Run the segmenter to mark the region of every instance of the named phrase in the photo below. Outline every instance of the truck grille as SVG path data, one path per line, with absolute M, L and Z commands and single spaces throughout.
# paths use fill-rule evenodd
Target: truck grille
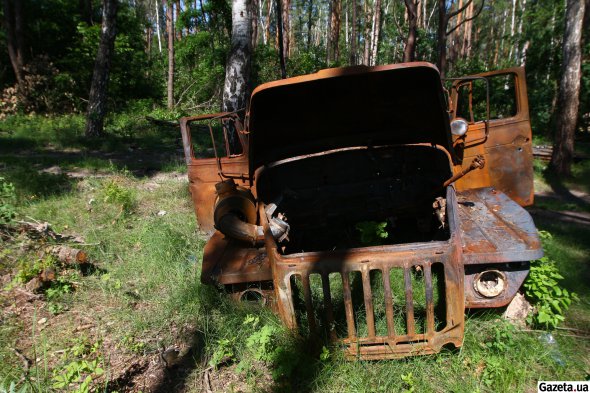
M 344 345 L 347 358 L 385 359 L 438 352 L 445 344 L 461 345 L 463 336 L 464 311 L 463 304 L 463 273 L 452 241 L 441 247 L 422 247 L 419 251 L 421 258 L 417 259 L 418 250 L 396 252 L 387 250 L 366 252 L 362 250 L 341 255 L 337 253 L 319 253 L 301 254 L 301 258 L 284 258 L 276 254 L 272 255 L 279 313 L 287 326 L 298 329 L 305 334 L 321 336 Z

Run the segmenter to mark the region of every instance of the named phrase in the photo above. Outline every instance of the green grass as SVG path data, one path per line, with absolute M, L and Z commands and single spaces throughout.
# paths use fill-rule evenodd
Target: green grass
M 204 240 L 198 232 L 186 183 L 171 178 L 153 179 L 139 176 L 116 165 L 89 164 L 100 168 L 109 177 L 76 179 L 56 175 L 40 174 L 35 165 L 14 155 L 1 158 L 0 174 L 14 182 L 20 196 L 18 208 L 20 216 L 50 222 L 56 231 L 77 233 L 84 236 L 95 270 L 71 272 L 67 279 L 74 283 L 74 290 L 56 297 L 54 302 L 62 306 L 62 311 L 53 316 L 45 306 L 35 310 L 33 320 L 12 315 L 0 322 L 0 380 L 19 380 L 23 364 L 10 348 L 26 346 L 29 359 L 41 359 L 31 370 L 39 391 L 45 391 L 53 376 L 52 370 L 62 370 L 68 363 L 81 360 L 70 353 L 81 341 L 98 345 L 98 358 L 102 359 L 106 374 L 111 375 L 121 371 L 111 360 L 123 357 L 152 356 L 163 345 L 168 346 L 182 341 L 190 343 L 191 350 L 184 368 L 174 371 L 176 380 L 182 382 L 186 391 L 202 391 L 202 373 L 217 350 L 230 350 L 232 359 L 227 366 L 250 391 L 385 392 L 406 390 L 448 392 L 506 392 L 535 390 L 537 380 L 578 380 L 586 378 L 590 370 L 588 355 L 590 339 L 570 336 L 568 331 L 554 331 L 558 346 L 546 345 L 538 331 L 519 331 L 512 329 L 493 311 L 467 314 L 465 341 L 461 350 L 446 350 L 439 354 L 393 361 L 345 361 L 337 346 L 321 356 L 323 344 L 305 340 L 287 331 L 273 313 L 256 305 L 234 304 L 215 288 L 200 284 L 200 269 Z M 568 311 L 565 326 L 587 330 L 590 325 L 590 247 L 590 228 L 538 219 L 537 226 L 554 234 L 544 244 L 547 255 L 557 262 L 567 289 L 577 292 L 582 299 Z M 19 254 L 19 244 L 0 244 L 7 252 L 0 265 L 4 271 L 13 263 L 11 256 Z M 182 158 L 179 153 L 169 161 L 167 170 L 182 171 Z M 267 386 L 260 385 L 266 370 L 274 371 L 276 379 Z M 78 333 L 75 329 L 86 320 L 92 321 L 94 329 Z M 59 126 L 66 130 L 80 126 L 74 117 Z M 44 158 L 42 165 L 66 165 L 60 159 Z M 47 145 L 30 137 L 32 148 L 42 151 Z M 418 274 L 413 276 L 416 295 L 423 292 Z M 378 329 L 382 329 L 383 310 L 376 305 Z M 401 329 L 405 322 L 400 307 L 395 324 Z M 42 317 L 49 318 L 43 331 L 35 322 Z M 5 310 L 14 304 L 2 294 Z M 333 294 L 339 291 L 337 280 L 331 280 Z M 319 298 L 319 285 L 313 285 L 313 295 Z M 376 299 L 382 288 L 377 284 L 373 289 Z M 25 134 L 26 125 L 20 125 L 19 138 Z M 253 314 L 260 319 L 257 323 L 248 322 Z M 60 148 L 74 145 L 66 139 Z M 362 303 L 356 312 L 362 320 Z M 23 254 L 27 258 L 36 258 L 32 252 Z M 393 284 L 401 282 L 394 272 Z M 541 172 L 537 172 L 540 181 L 546 182 Z M 65 355 L 54 354 L 59 350 L 67 350 Z M 70 165 L 89 163 L 83 159 Z M 425 301 L 417 295 L 417 306 Z M 54 131 L 47 131 L 50 141 Z M 111 191 L 114 183 L 119 191 Z M 13 145 L 10 152 L 20 149 Z

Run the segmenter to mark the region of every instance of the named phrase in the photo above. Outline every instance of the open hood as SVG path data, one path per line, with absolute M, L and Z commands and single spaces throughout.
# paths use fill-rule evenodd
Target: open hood
M 291 157 L 348 147 L 414 143 L 429 143 L 441 145 L 452 153 L 449 120 L 445 100 L 438 70 L 431 64 L 422 62 L 372 67 L 361 66 L 327 69 L 314 74 L 266 83 L 256 88 L 251 97 L 248 120 L 250 167 L 251 174 L 260 166 Z

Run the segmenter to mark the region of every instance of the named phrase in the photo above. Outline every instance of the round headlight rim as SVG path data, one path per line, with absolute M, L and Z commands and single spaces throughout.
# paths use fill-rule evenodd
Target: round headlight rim
M 451 133 L 456 136 L 460 137 L 465 135 L 468 129 L 468 123 L 465 119 L 458 117 L 451 121 Z M 461 130 L 457 127 L 461 127 L 462 126 Z

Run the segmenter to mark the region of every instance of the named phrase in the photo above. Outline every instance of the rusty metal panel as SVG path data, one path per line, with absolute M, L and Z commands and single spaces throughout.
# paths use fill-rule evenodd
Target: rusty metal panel
M 310 276 L 316 274 L 322 276 L 322 289 L 324 296 L 325 317 L 324 327 L 330 330 L 335 322 L 330 296 L 326 295 L 330 273 L 337 273 L 341 276 L 347 329 L 347 336 L 339 341 L 344 345 L 347 358 L 376 359 L 389 359 L 421 354 L 435 353 L 448 343 L 458 347 L 462 345 L 464 327 L 463 270 L 456 214 L 451 208 L 449 223 L 452 234 L 449 241 L 438 241 L 400 245 L 372 247 L 329 252 L 315 252 L 295 254 L 286 256 L 280 255 L 270 232 L 266 232 L 266 244 L 273 273 L 276 295 L 277 308 L 283 321 L 289 328 L 296 329 L 298 325 L 295 308 L 294 288 L 291 282 L 292 277 L 300 277 L 303 289 L 309 332 L 316 335 L 318 323 L 313 311 L 314 306 L 311 295 Z M 388 277 L 391 269 L 403 269 L 407 324 L 405 333 L 396 334 L 393 324 L 393 302 L 389 285 L 384 283 L 384 302 L 386 310 L 387 334 L 376 334 L 373 312 L 374 307 L 369 276 L 371 272 L 380 271 L 383 278 Z M 442 330 L 436 331 L 434 324 L 433 290 L 431 268 L 432 264 L 442 264 L 444 270 L 445 316 Z M 412 268 L 423 273 L 425 283 L 426 315 L 425 330 L 421 332 L 416 331 L 413 303 L 414 292 L 411 283 Z M 365 326 L 358 325 L 353 304 L 353 291 L 349 277 L 352 272 L 362 276 L 362 295 L 366 315 Z M 452 205 L 456 203 L 453 187 L 449 187 L 447 197 Z M 368 333 L 363 337 L 358 334 L 360 327 Z M 328 331 L 328 336 L 334 339 L 334 332 Z
M 270 281 L 273 279 L 268 257 L 264 248 L 247 247 L 241 242 L 227 237 L 217 230 L 206 244 L 203 254 L 203 263 L 201 277 L 202 282 L 210 284 L 217 283 L 226 285 L 242 283 Z
M 481 188 L 457 192 L 458 208 L 464 264 L 478 264 L 535 260 L 543 256 L 543 251 L 534 222 L 528 212 L 502 192 L 492 188 Z
M 244 175 L 234 177 L 235 182 L 240 186 L 250 188 L 252 185 L 248 178 L 248 165 L 247 146 L 244 146 L 244 153 L 237 156 L 209 158 L 196 158 L 194 154 L 190 126 L 192 122 L 204 121 L 231 115 L 231 113 L 219 113 L 217 114 L 189 117 L 184 117 L 180 119 L 181 132 L 189 182 L 189 187 L 199 227 L 203 232 L 212 232 L 214 228 L 213 212 L 216 197 L 215 184 L 224 179 L 224 173 L 239 174 Z M 223 167 L 223 172 L 219 169 Z
M 485 168 L 477 172 L 473 172 L 456 182 L 456 186 L 459 191 L 475 188 L 492 186 L 502 191 L 522 206 L 532 205 L 534 201 L 533 176 L 532 132 L 530 122 L 525 72 L 523 67 L 516 67 L 507 69 L 468 76 L 467 79 L 471 77 L 491 77 L 511 74 L 514 78 L 515 98 L 517 109 L 515 116 L 506 118 L 490 119 L 488 132 L 486 134 L 486 124 L 482 121 L 470 124 L 461 148 L 460 138 L 455 138 L 455 144 L 459 157 L 463 160 L 462 164 L 456 165 L 455 172 L 469 166 L 472 156 L 481 155 L 485 158 L 487 164 Z M 462 81 L 457 81 L 453 84 L 452 95 L 452 117 L 456 116 L 458 97 L 457 88 Z

